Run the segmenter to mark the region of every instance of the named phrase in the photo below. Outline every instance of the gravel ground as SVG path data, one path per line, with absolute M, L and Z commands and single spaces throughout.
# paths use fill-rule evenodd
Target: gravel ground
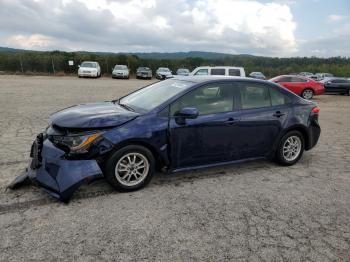
M 81 79 L 70 77 L 36 77 L 0 76 L 0 261 L 7 261 L 73 261 L 138 261 L 142 260 L 161 261 L 221 261 L 225 260 L 250 261 L 350 261 L 350 97 L 325 95 L 315 98 L 321 108 L 320 121 L 322 132 L 318 145 L 311 151 L 305 153 L 301 161 L 293 167 L 281 167 L 267 161 L 258 161 L 237 165 L 172 175 L 157 174 L 149 186 L 142 190 L 131 193 L 116 193 L 103 179 L 79 189 L 69 204 L 62 204 L 51 198 L 36 187 L 30 186 L 14 191 L 5 191 L 6 185 L 26 168 L 30 145 L 36 134 L 46 127 L 49 114 L 64 107 L 83 102 L 110 100 L 151 82 L 141 80 Z

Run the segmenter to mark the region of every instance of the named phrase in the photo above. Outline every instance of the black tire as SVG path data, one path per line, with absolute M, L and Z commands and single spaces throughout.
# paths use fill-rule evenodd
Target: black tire
M 314 91 L 310 88 L 307 88 L 303 90 L 302 95 L 301 93 L 302 98 L 309 100 L 310 100 L 312 99 L 314 95 Z M 310 93 L 311 90 L 311 96 L 309 95 Z
M 296 131 L 291 131 L 285 134 L 281 139 L 279 143 L 278 147 L 276 151 L 276 159 L 278 163 L 284 166 L 289 166 L 293 165 L 299 161 L 303 154 L 305 146 L 305 141 L 303 136 L 300 132 L 295 130 Z M 301 145 L 300 151 L 298 155 L 295 159 L 291 160 L 286 159 L 286 158 L 283 153 L 283 148 L 287 140 L 292 137 L 297 137 L 300 139 Z
M 115 152 L 107 161 L 105 167 L 105 177 L 108 182 L 118 191 L 125 192 L 134 191 L 144 187 L 150 182 L 155 172 L 155 160 L 153 154 L 146 148 L 142 146 L 136 145 L 130 145 L 122 148 Z M 149 166 L 148 173 L 146 174 L 144 179 L 137 184 L 132 186 L 127 186 L 121 183 L 117 178 L 115 174 L 115 169 L 118 162 L 122 157 L 131 153 L 135 153 L 143 155 L 148 161 Z

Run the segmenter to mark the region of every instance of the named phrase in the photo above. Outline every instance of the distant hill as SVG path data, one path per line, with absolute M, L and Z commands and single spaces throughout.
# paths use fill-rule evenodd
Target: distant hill
M 17 53 L 30 52 L 34 52 L 30 50 L 19 49 L 4 47 L 0 47 L 0 52 L 11 53 Z
M 182 59 L 190 57 L 196 57 L 206 59 L 220 59 L 224 58 L 228 56 L 233 56 L 230 54 L 220 53 L 214 52 L 194 51 L 190 51 L 188 52 L 181 52 L 163 53 L 159 52 L 145 53 L 125 53 L 127 54 L 131 54 L 136 55 L 141 58 L 148 59 Z
M 224 53 L 212 52 L 199 51 L 179 52 L 152 52 L 148 53 L 144 52 L 122 52 L 118 53 L 108 52 L 99 52 L 81 51 L 77 51 L 73 53 L 84 53 L 100 55 L 122 55 L 120 54 L 129 55 L 135 55 L 143 59 L 157 59 L 155 60 L 168 59 L 170 60 L 175 59 L 182 59 L 190 57 L 194 57 L 206 59 L 220 59 L 224 58 L 228 56 L 253 56 L 248 54 L 236 55 L 228 54 Z M 5 53 L 13 53 L 36 52 L 50 52 L 48 51 L 38 51 L 19 49 L 4 47 L 0 47 L 0 52 Z

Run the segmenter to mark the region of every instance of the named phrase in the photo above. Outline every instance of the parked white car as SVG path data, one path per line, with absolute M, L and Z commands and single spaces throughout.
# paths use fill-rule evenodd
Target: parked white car
M 156 72 L 156 78 L 160 80 L 162 80 L 173 77 L 171 70 L 168 68 L 163 67 L 159 67 Z
M 78 73 L 78 77 L 92 77 L 96 78 L 101 76 L 101 70 L 100 66 L 98 62 L 88 61 L 84 61 L 79 66 Z
M 127 66 L 125 65 L 115 65 L 115 66 L 112 72 L 112 78 L 122 78 L 129 79 L 130 75 L 129 77 L 129 70 Z
M 245 77 L 245 71 L 243 67 L 222 66 L 217 66 L 213 67 L 207 66 L 201 66 L 203 67 L 198 67 L 193 70 L 190 74 L 191 75 L 217 75 L 232 76 L 236 76 Z

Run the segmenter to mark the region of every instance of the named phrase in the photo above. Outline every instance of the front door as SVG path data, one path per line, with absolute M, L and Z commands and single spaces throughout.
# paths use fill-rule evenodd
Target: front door
M 171 145 L 171 161 L 174 168 L 181 168 L 205 165 L 233 160 L 238 157 L 238 132 L 237 125 L 239 121 L 239 113 L 234 110 L 236 105 L 234 96 L 235 90 L 234 84 L 227 82 L 220 82 L 206 85 L 191 91 L 180 98 L 170 106 L 169 130 Z M 183 122 L 176 117 L 176 112 L 185 107 L 194 107 L 198 109 L 200 115 L 195 119 L 187 119 Z

